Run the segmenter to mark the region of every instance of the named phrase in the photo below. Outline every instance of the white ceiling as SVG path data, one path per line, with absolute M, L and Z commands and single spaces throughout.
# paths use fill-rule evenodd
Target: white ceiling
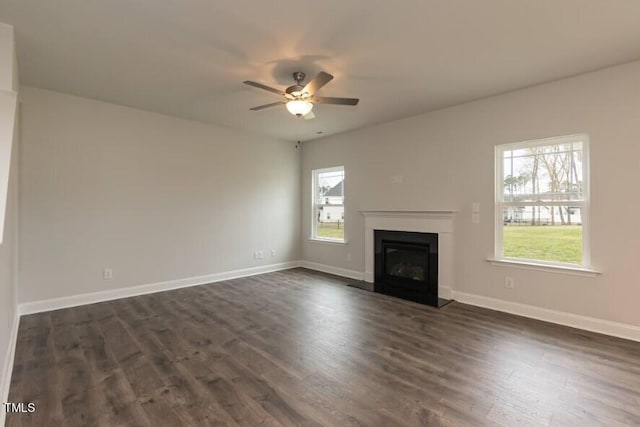
M 405 0 L 401 1 L 377 0 L 270 1 L 256 0 L 210 1 L 107 0 L 3 0 L 0 4 L 0 21 L 16 26 L 21 83 L 200 121 L 244 129 L 290 140 L 307 140 L 340 132 L 395 119 L 640 58 L 640 0 Z M 292 85 L 291 73 L 300 70 L 312 76 L 322 69 L 336 76 L 318 95 L 361 98 L 358 107 L 319 105 L 314 108 L 316 120 L 295 119 L 283 106 L 252 113 L 248 108 L 278 100 L 276 96 L 241 84 L 248 79 L 279 87 Z

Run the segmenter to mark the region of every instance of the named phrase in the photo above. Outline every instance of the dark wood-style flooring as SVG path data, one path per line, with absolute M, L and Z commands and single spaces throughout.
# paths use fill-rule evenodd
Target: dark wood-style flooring
M 440 310 L 345 286 L 346 280 L 301 269 L 292 270 L 27 316 L 21 320 L 9 401 L 35 402 L 38 410 L 32 414 L 8 414 L 8 426 L 176 426 L 199 425 L 261 426 L 439 426 L 525 425 L 592 426 L 640 425 L 640 344 L 452 302 Z

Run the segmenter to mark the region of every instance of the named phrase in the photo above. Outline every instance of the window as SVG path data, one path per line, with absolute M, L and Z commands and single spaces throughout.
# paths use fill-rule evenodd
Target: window
M 344 242 L 344 167 L 340 166 L 323 169 L 318 169 L 313 171 L 313 203 L 312 238 L 316 239 L 332 241 Z
M 589 267 L 588 224 L 589 204 L 588 135 L 574 135 L 496 146 L 496 259 L 518 260 L 552 265 Z

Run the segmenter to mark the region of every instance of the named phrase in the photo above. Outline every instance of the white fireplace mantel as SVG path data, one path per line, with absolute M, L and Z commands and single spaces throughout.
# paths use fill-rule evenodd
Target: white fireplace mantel
M 436 217 L 438 216 L 451 217 L 458 211 L 452 210 L 394 210 L 372 209 L 366 210 L 360 210 L 361 213 L 366 216 L 425 216 Z
M 451 291 L 453 283 L 453 260 L 454 252 L 453 244 L 454 218 L 456 211 L 452 210 L 389 210 L 371 209 L 360 211 L 365 218 L 365 281 L 370 283 L 374 282 L 374 264 L 375 260 L 374 249 L 374 230 L 402 231 L 436 233 L 438 234 L 438 269 L 439 275 L 438 280 L 439 296 L 448 300 L 451 296 Z

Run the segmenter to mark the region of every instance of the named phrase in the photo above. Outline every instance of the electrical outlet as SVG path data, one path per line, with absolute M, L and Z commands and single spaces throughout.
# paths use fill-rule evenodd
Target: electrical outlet
M 514 281 L 513 277 L 507 276 L 505 278 L 505 288 L 508 289 L 514 289 L 515 285 L 515 281 Z
M 264 259 L 264 252 L 262 251 L 258 251 L 258 255 L 259 259 Z
M 271 249 L 271 257 L 276 257 L 276 251 L 275 249 Z
M 403 177 L 400 175 L 393 175 L 395 176 L 391 176 L 391 182 L 394 184 L 401 184 L 403 180 Z
M 254 251 L 254 259 L 260 259 L 260 252 L 258 251 Z
M 110 268 L 104 268 L 103 273 L 103 279 L 106 280 L 111 280 L 113 277 L 113 270 Z

